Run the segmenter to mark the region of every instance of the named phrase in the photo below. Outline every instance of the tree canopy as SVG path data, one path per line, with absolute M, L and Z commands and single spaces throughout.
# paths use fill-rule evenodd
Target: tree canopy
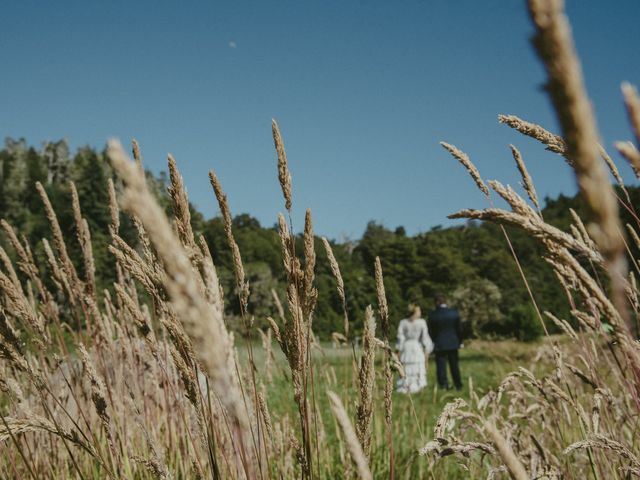
M 435 293 L 443 293 L 462 311 L 469 335 L 514 337 L 525 340 L 534 338 L 541 333 L 540 324 L 502 230 L 499 226 L 471 221 L 461 226 L 443 228 L 439 226 L 410 237 L 401 225 L 393 229 L 371 220 L 360 240 L 342 243 L 332 242 L 332 247 L 343 276 L 349 317 L 356 331 L 361 328 L 365 306 L 376 303 L 374 264 L 376 255 L 381 259 L 391 318 L 397 324 L 402 317 L 408 303 L 419 303 L 425 313 L 430 311 Z M 35 182 L 42 183 L 57 213 L 72 258 L 78 259 L 77 268 L 83 268 L 71 209 L 69 181 L 75 183 L 91 233 L 96 264 L 96 280 L 100 289 L 110 289 L 115 276 L 115 262 L 108 250 L 110 217 L 108 203 L 107 179 L 112 178 L 117 182 L 103 152 L 83 146 L 73 156 L 64 140 L 46 143 L 39 150 L 23 140 L 6 139 L 0 154 L 0 214 L 34 245 L 51 235 L 42 203 L 36 192 Z M 284 276 L 279 235 L 274 227 L 262 227 L 259 221 L 245 212 L 233 219 L 234 234 L 242 255 L 251 290 L 249 309 L 258 325 L 266 327 L 266 316 L 275 314 L 273 291 L 284 299 Z M 534 239 L 519 230 L 506 228 L 507 233 L 541 311 L 549 310 L 568 318 L 569 302 L 550 268 L 542 259 L 542 249 Z M 225 293 L 227 314 L 232 319 L 239 314 L 239 305 L 234 292 L 232 256 L 226 240 L 222 219 L 218 217 L 207 219 L 192 206 L 193 231 L 203 235 L 214 257 Z M 342 305 L 322 243 L 316 238 L 318 303 L 313 328 L 323 339 L 342 328 Z M 546 221 L 565 230 L 571 225 L 570 207 L 582 214 L 582 204 L 579 198 L 561 195 L 556 199 L 546 199 L 543 214 Z M 164 208 L 169 211 L 166 174 L 154 176 L 147 172 L 147 178 Z M 121 235 L 132 242 L 135 237 L 131 219 L 122 218 Z M 633 205 L 640 199 L 640 188 L 628 188 Z M 41 246 L 34 252 L 44 270 L 46 263 Z

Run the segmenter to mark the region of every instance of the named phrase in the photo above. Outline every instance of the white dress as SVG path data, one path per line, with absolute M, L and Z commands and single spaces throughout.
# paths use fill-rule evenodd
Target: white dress
M 423 318 L 413 320 L 405 319 L 401 320 L 398 328 L 397 341 L 397 347 L 400 352 L 400 360 L 403 366 L 405 373 L 405 377 L 398 380 L 397 385 L 397 391 L 404 393 L 414 393 L 419 391 L 425 387 L 427 383 L 425 360 L 425 353 L 428 355 L 433 349 L 433 343 L 428 333 L 427 323 Z

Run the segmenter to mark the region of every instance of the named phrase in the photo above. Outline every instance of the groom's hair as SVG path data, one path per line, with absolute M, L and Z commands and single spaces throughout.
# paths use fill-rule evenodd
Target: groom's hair
M 437 293 L 434 297 L 434 299 L 437 307 L 438 306 L 439 306 L 446 303 L 446 299 L 445 295 L 441 293 Z

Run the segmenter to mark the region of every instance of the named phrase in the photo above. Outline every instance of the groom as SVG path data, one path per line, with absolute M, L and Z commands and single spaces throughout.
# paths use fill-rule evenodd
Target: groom
M 437 375 L 438 386 L 443 389 L 450 389 L 447 376 L 447 364 L 448 362 L 453 382 L 458 391 L 462 388 L 461 378 L 459 368 L 459 363 L 458 350 L 462 344 L 462 327 L 460 317 L 458 311 L 448 307 L 445 296 L 441 294 L 437 294 L 435 298 L 436 309 L 429 314 L 428 323 L 428 330 L 434 344 L 434 351 L 436 359 Z

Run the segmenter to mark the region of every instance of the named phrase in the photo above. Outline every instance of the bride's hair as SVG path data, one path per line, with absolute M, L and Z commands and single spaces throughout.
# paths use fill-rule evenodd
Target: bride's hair
M 420 306 L 416 304 L 412 303 L 408 305 L 407 310 L 407 317 L 411 317 L 416 311 L 420 309 Z

